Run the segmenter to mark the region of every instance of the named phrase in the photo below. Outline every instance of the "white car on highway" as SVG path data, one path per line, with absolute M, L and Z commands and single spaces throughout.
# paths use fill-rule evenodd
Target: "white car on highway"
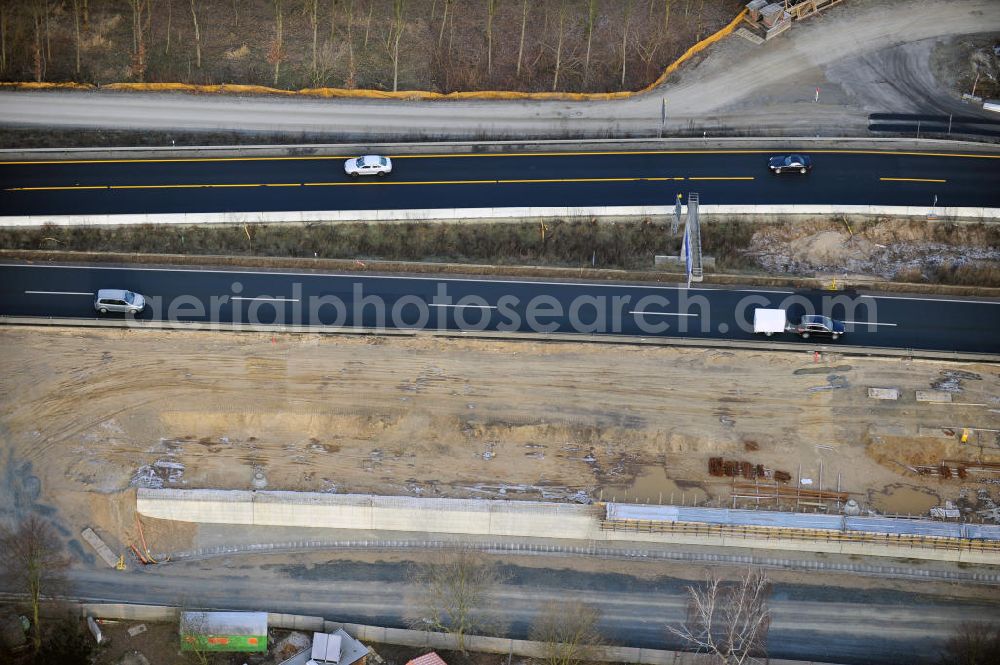
M 103 314 L 114 312 L 133 314 L 139 314 L 146 308 L 146 302 L 144 296 L 134 292 L 120 289 L 100 289 L 95 296 L 94 309 Z
M 365 155 L 356 158 L 352 158 L 347 160 L 344 167 L 346 174 L 352 177 L 357 177 L 363 175 L 371 175 L 384 176 L 392 172 L 392 163 L 389 157 L 373 155 Z

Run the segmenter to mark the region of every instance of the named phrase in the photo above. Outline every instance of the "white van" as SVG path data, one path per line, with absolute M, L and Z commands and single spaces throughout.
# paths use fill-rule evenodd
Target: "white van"
M 127 290 L 113 289 L 101 289 L 97 293 L 94 303 L 95 310 L 102 314 L 110 312 L 115 312 L 137 314 L 142 312 L 146 305 L 145 299 L 142 295 Z

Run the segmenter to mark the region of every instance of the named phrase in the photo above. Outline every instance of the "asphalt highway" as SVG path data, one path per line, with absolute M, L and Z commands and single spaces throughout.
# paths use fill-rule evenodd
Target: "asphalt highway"
M 140 318 L 172 321 L 298 325 L 427 330 L 555 333 L 565 337 L 594 334 L 723 339 L 765 339 L 752 332 L 753 311 L 758 307 L 784 308 L 793 322 L 804 313 L 820 313 L 847 322 L 847 334 L 835 344 L 1000 354 L 1000 300 L 878 295 L 853 292 L 701 288 L 640 284 L 472 278 L 447 278 L 388 275 L 261 272 L 227 270 L 0 264 L 0 315 L 94 318 L 94 294 L 101 288 L 127 289 L 146 295 L 148 305 Z M 815 344 L 829 339 L 802 340 L 787 332 L 769 339 Z
M 388 177 L 353 180 L 343 173 L 344 156 L 322 157 L 91 160 L 48 162 L 0 162 L 0 216 L 218 212 L 246 212 L 527 207 L 671 205 L 677 193 L 699 192 L 702 204 L 775 204 L 929 206 L 960 207 L 1000 207 L 1000 154 L 985 155 L 849 150 L 808 151 L 815 166 L 810 174 L 773 176 L 767 168 L 768 157 L 777 153 L 754 150 L 527 153 L 444 155 L 391 155 L 395 168 Z M 801 151 L 801 147 L 791 146 L 786 152 Z
M 313 559 L 232 557 L 221 567 L 215 562 L 180 564 L 121 572 L 103 568 L 74 568 L 70 574 L 74 595 L 93 600 L 174 605 L 197 608 L 282 612 L 320 616 L 334 621 L 403 627 L 419 612 L 419 602 L 406 578 L 406 563 Z M 770 657 L 868 665 L 936 663 L 939 647 L 961 624 L 997 614 L 996 604 L 875 588 L 870 589 L 833 586 L 833 577 L 823 578 L 829 586 L 774 583 L 769 602 L 772 618 L 767 647 Z M 574 570 L 571 561 L 561 560 L 558 567 L 506 567 L 510 579 L 492 596 L 491 609 L 509 627 L 507 635 L 524 639 L 544 602 L 592 604 L 602 610 L 601 633 L 614 644 L 659 649 L 678 649 L 684 645 L 666 632 L 665 625 L 682 623 L 686 614 L 686 581 L 664 576 L 651 579 Z

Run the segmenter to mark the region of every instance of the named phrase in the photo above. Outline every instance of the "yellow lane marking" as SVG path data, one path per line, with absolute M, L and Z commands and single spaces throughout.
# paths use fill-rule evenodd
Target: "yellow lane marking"
M 134 163 L 169 163 L 245 161 L 300 161 L 323 160 L 336 160 L 347 159 L 351 156 L 298 156 L 294 157 L 239 157 L 173 158 L 121 159 L 62 160 L 30 161 L 0 161 L 0 165 L 29 165 L 78 164 Z
M 4 191 L 46 191 L 69 190 L 95 190 L 99 189 L 104 190 L 110 188 L 106 185 L 102 185 L 98 186 L 62 186 L 38 187 L 5 188 L 7 189 Z
M 943 183 L 948 182 L 944 179 L 916 178 L 906 178 L 884 177 L 880 177 L 881 181 L 911 182 L 924 182 Z
M 737 149 L 723 150 L 649 150 L 627 151 L 581 151 L 559 152 L 426 154 L 398 155 L 391 155 L 392 159 L 466 158 L 503 157 L 545 157 L 578 156 L 643 155 L 752 154 L 774 154 L 782 151 L 770 150 L 741 150 Z M 307 161 L 340 160 L 350 158 L 354 155 L 333 155 L 329 156 L 264 157 L 229 157 L 121 159 L 61 160 L 33 161 L 0 161 L 0 166 L 7 165 L 97 164 L 122 163 L 175 163 L 269 161 Z M 939 153 L 912 151 L 894 151 L 830 149 L 798 150 L 810 154 L 858 154 L 945 157 L 992 159 L 1000 159 L 1000 154 Z
M 498 180 L 474 180 L 434 181 L 392 181 L 378 180 L 376 181 L 361 181 L 304 183 L 304 186 L 361 186 L 384 185 L 432 185 L 455 184 L 496 184 Z
M 911 151 L 893 151 L 837 149 L 771 150 L 747 149 L 719 149 L 717 150 L 670 150 L 592 151 L 548 152 L 503 153 L 463 153 L 449 154 L 443 153 L 400 155 L 391 155 L 392 159 L 444 158 L 453 157 L 521 157 L 582 156 L 647 155 L 748 154 L 766 154 L 771 155 L 783 153 L 830 154 L 860 154 L 949 157 L 1000 159 L 1000 154 L 942 153 Z
M 690 177 L 689 180 L 754 180 L 754 177 Z
M 623 177 L 617 178 L 535 179 L 464 180 L 414 181 L 393 181 L 381 180 L 366 182 L 351 181 L 343 182 L 277 183 L 199 184 L 141 185 L 79 186 L 23 187 L 7 188 L 6 191 L 40 191 L 109 189 L 113 190 L 156 189 L 238 188 L 277 187 L 357 186 L 428 185 L 483 184 L 519 184 L 625 182 L 699 180 L 754 180 L 754 177 Z
M 114 185 L 107 187 L 110 189 L 166 189 L 207 188 L 236 188 L 259 187 L 295 187 L 302 186 L 302 183 L 262 183 L 256 184 L 248 183 L 246 184 L 194 184 L 172 185 Z
M 89 186 L 61 186 L 39 187 L 24 187 L 8 188 L 4 191 L 47 191 L 70 190 L 118 190 L 141 189 L 180 189 L 203 188 L 242 188 L 265 187 L 295 187 L 302 186 L 302 183 L 267 183 L 249 184 L 189 184 L 167 185 L 111 185 Z

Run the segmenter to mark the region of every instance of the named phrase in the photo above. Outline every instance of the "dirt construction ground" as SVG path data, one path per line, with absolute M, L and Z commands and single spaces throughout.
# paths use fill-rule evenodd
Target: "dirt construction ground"
M 312 336 L 0 327 L 0 350 L 7 373 L 0 389 L 1 505 L 51 514 L 72 533 L 95 521 L 117 532 L 129 487 L 252 488 L 426 496 L 578 500 L 595 499 L 731 505 L 731 479 L 709 476 L 708 460 L 715 456 L 783 471 L 812 480 L 811 489 L 843 487 L 863 506 L 884 512 L 921 514 L 948 499 L 976 509 L 977 489 L 1000 499 L 995 474 L 970 472 L 964 480 L 916 475 L 909 467 L 960 459 L 969 464 L 999 462 L 1000 373 L 995 365 L 814 355 L 811 347 L 796 353 L 364 336 Z M 914 390 L 930 390 L 933 384 L 952 391 L 953 404 L 916 402 Z M 899 401 L 870 399 L 867 387 L 899 387 Z M 965 444 L 958 439 L 961 427 L 974 428 Z

